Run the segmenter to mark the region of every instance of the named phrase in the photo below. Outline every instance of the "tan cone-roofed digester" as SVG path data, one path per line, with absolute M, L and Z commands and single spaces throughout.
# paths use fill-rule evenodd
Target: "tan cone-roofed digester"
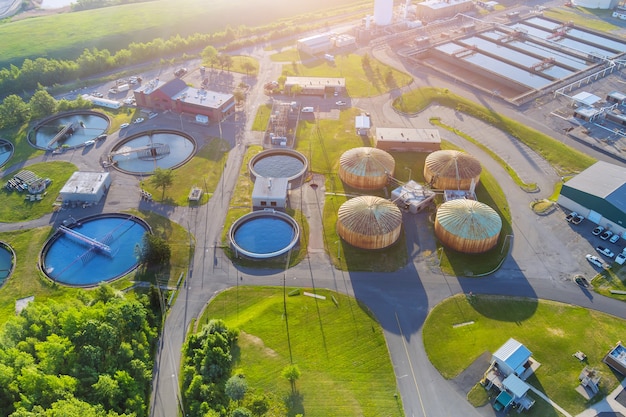
M 433 152 L 426 157 L 424 168 L 424 176 L 426 183 L 430 184 L 432 188 L 444 190 L 469 190 L 473 179 L 475 186 L 479 182 L 482 169 L 480 163 L 476 158 L 469 154 L 454 150 L 442 150 Z
M 502 226 L 502 221 L 497 212 L 487 205 L 473 200 L 459 199 L 445 202 L 438 208 L 435 221 L 435 234 L 444 246 L 457 251 L 467 253 L 481 253 L 492 249 L 497 243 Z
M 400 235 L 402 223 L 402 215 L 398 207 L 390 201 L 374 196 L 361 196 L 349 200 L 340 207 L 338 213 L 337 230 L 340 237 L 352 245 L 364 249 L 381 249 L 389 246 L 396 242 Z
M 340 158 L 339 176 L 343 182 L 350 186 L 360 189 L 367 190 L 381 189 L 387 184 L 389 177 L 393 175 L 395 167 L 395 161 L 389 153 L 380 149 L 369 147 L 353 148 L 343 153 Z

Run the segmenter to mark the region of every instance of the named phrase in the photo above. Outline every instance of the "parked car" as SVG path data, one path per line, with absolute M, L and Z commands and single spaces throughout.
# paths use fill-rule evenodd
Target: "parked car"
M 104 140 L 108 137 L 107 134 L 103 134 L 99 135 L 96 139 L 97 140 Z
M 605 230 L 600 236 L 600 237 L 602 240 L 606 240 L 610 238 L 613 234 L 614 233 L 609 230 Z
M 337 101 L 336 104 L 338 106 L 345 106 L 347 103 L 345 101 L 339 100 L 341 101 Z
M 301 112 L 306 113 L 313 113 L 314 111 L 314 107 L 303 107 L 301 110 Z
M 128 127 L 131 125 L 128 123 L 124 123 L 120 125 L 120 129 L 123 129 Z
M 95 144 L 95 140 L 87 140 L 89 141 L 85 141 L 84 144 L 85 147 L 91 146 Z
M 160 114 L 156 112 L 151 112 L 150 114 L 149 112 L 148 118 L 151 119 L 155 118 Z
M 592 233 L 594 236 L 598 236 L 599 235 L 604 231 L 604 227 L 600 226 L 597 226 L 597 227 L 593 229 Z
M 135 119 L 134 122 L 136 124 L 144 122 L 145 119 L 140 117 L 140 118 Z
M 177 77 L 181 77 L 187 73 L 187 68 L 180 68 L 175 71 L 174 74 Z
M 580 286 L 584 288 L 588 288 L 589 287 L 589 283 L 587 279 L 584 277 L 580 275 L 576 275 L 578 276 L 575 276 L 574 281 Z
M 584 216 L 580 215 L 578 215 L 572 219 L 571 223 L 575 225 L 577 225 L 579 224 L 584 220 Z
M 611 243 L 615 244 L 619 241 L 620 237 L 620 235 L 618 234 L 613 234 L 613 236 L 611 236 L 609 240 Z
M 567 222 L 572 222 L 573 219 L 578 216 L 577 212 L 572 211 L 565 218 Z
M 601 259 L 595 255 L 587 254 L 585 257 L 591 264 L 602 268 L 604 265 Z
M 610 250 L 609 249 L 602 246 L 598 246 L 597 248 L 596 246 L 596 250 L 603 255 L 609 258 L 613 258 L 615 254 Z
M 626 262 L 626 255 L 625 253 L 621 253 L 616 256 L 615 261 L 617 264 L 622 265 Z

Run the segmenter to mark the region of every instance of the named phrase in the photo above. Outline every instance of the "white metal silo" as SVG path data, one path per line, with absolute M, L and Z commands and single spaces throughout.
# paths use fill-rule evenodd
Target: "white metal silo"
M 393 0 L 375 0 L 374 7 L 374 21 L 376 25 L 381 26 L 385 26 L 391 24 L 393 15 Z

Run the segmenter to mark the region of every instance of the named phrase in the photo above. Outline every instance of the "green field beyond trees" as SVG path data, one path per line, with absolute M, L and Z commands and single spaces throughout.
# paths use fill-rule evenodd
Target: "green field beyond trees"
M 279 23 L 281 19 L 303 14 L 315 13 L 323 9 L 327 12 L 309 16 L 318 19 L 336 14 L 328 11 L 341 7 L 364 5 L 371 3 L 363 0 L 301 0 L 289 2 L 278 0 L 257 0 L 253 1 L 237 0 L 156 0 L 78 12 L 26 19 L 0 25 L 0 66 L 4 67 L 10 64 L 20 65 L 24 59 L 42 57 L 60 59 L 74 59 L 86 48 L 108 49 L 112 54 L 132 43 L 148 42 L 157 38 L 166 39 L 178 35 L 184 37 L 199 33 L 212 33 L 225 30 L 229 26 L 234 28 L 241 26 L 253 27 Z

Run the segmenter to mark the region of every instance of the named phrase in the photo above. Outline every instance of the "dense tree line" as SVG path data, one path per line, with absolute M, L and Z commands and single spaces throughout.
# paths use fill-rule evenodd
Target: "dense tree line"
M 158 311 L 158 302 L 145 296 L 135 299 L 117 294 L 109 286 L 103 286 L 92 292 L 80 292 L 76 299 L 64 304 L 51 302 L 31 304 L 17 316 L 10 319 L 0 330 L 0 415 L 14 417 L 45 417 L 146 416 L 152 376 L 153 356 L 158 319 L 153 311 Z

